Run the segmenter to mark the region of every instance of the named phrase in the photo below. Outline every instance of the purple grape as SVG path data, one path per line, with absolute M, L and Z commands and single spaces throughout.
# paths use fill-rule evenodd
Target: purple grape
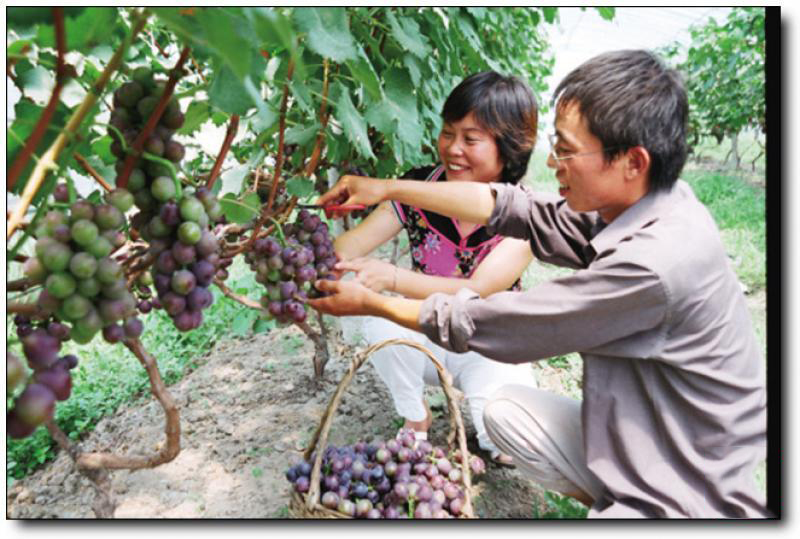
M 71 391 L 71 377 L 68 371 L 57 364 L 45 370 L 37 372 L 34 377 L 35 382 L 43 385 L 49 388 L 53 393 L 58 401 L 63 401 L 69 398 Z
M 125 331 L 122 325 L 117 324 L 113 324 L 107 326 L 103 328 L 102 333 L 105 340 L 110 343 L 113 344 L 117 343 L 121 341 L 125 338 Z
M 194 328 L 194 318 L 191 310 L 184 310 L 179 313 L 173 317 L 173 322 L 176 328 L 180 331 L 188 331 Z
M 299 476 L 295 482 L 295 490 L 300 493 L 304 493 L 308 491 L 310 484 L 309 478 L 305 476 Z
M 152 310 L 153 306 L 150 300 L 142 300 L 138 303 L 137 307 L 140 313 L 145 314 L 149 313 Z
M 68 187 L 66 183 L 59 183 L 54 187 L 53 193 L 54 199 L 58 202 L 65 203 L 69 201 L 69 191 Z
M 175 293 L 176 292 L 169 291 L 161 298 L 161 302 L 165 311 L 171 316 L 176 316 L 185 311 L 186 305 L 186 299 L 182 296 Z
M 72 369 L 78 366 L 78 357 L 73 354 L 69 354 L 64 356 L 60 359 L 64 361 L 68 369 Z
M 62 341 L 69 339 L 70 329 L 69 327 L 62 323 L 53 321 L 48 324 L 47 329 L 48 334 Z
M 450 513 L 455 516 L 459 516 L 462 512 L 463 508 L 463 501 L 459 498 L 455 498 L 450 501 L 449 506 Z
M 179 241 L 173 244 L 171 251 L 172 256 L 178 265 L 189 265 L 195 261 L 197 254 L 194 246 L 185 244 Z
M 123 323 L 123 327 L 124 331 L 126 337 L 134 339 L 140 337 L 143 331 L 143 323 L 138 318 L 132 317 L 134 318 L 129 318 Z
M 7 416 L 6 427 L 8 436 L 14 439 L 21 439 L 26 437 L 33 433 L 37 426 L 26 425 L 20 418 L 15 408 L 7 412 Z
M 164 224 L 171 227 L 179 226 L 180 222 L 180 218 L 179 209 L 177 203 L 171 200 L 169 200 L 162 205 L 159 211 L 159 216 Z
M 55 407 L 56 398 L 52 390 L 43 384 L 34 383 L 27 386 L 14 403 L 14 410 L 20 421 L 26 425 L 34 427 L 52 419 Z
M 54 363 L 58 358 L 58 351 L 61 345 L 59 339 L 49 334 L 43 329 L 36 329 L 22 340 L 24 353 L 30 367 L 35 370 L 41 370 L 45 369 Z
M 163 296 L 171 290 L 171 279 L 170 275 L 163 273 L 158 272 L 153 275 L 153 283 L 156 290 L 159 296 Z
M 206 308 L 212 304 L 213 300 L 213 294 L 206 288 L 201 286 L 197 286 L 186 296 L 186 302 L 189 309 L 196 310 L 201 310 Z
M 339 485 L 339 478 L 335 475 L 327 475 L 324 479 L 325 488 L 330 491 L 334 491 L 338 489 Z
M 214 265 L 206 260 L 200 260 L 191 265 L 190 269 L 194 273 L 196 280 L 196 284 L 199 286 L 208 287 L 213 281 L 214 275 L 216 272 Z
M 270 314 L 275 317 L 279 317 L 283 315 L 283 303 L 279 301 L 270 301 L 267 309 Z
M 286 281 L 281 283 L 280 284 L 280 292 L 282 300 L 288 300 L 292 298 L 297 291 L 297 285 L 292 281 Z

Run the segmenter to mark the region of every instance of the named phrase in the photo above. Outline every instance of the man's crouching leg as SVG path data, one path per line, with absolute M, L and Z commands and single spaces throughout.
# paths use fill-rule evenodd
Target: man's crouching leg
M 580 401 L 527 386 L 517 385 L 507 385 L 502 387 L 491 396 L 484 409 L 484 421 L 489 436 L 501 451 L 512 456 L 514 462 L 525 476 L 549 490 L 573 497 L 590 507 L 602 494 L 603 486 L 586 465 L 582 431 Z

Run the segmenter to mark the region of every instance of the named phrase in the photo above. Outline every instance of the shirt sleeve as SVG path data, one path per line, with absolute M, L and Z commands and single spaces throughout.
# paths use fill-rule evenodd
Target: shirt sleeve
M 598 219 L 595 213 L 575 212 L 569 209 L 564 199 L 549 193 L 534 192 L 523 186 L 498 183 L 491 183 L 490 187 L 495 194 L 495 207 L 486 227 L 490 234 L 498 234 L 526 240 L 530 243 L 533 254 L 539 260 L 561 266 L 573 268 L 585 268 L 588 264 L 586 249 Z
M 577 271 L 572 275 L 543 283 L 524 292 L 500 292 L 483 299 L 470 289 L 463 289 L 453 296 L 438 293 L 430 296 L 423 302 L 418 321 L 422 330 L 432 341 L 459 353 L 471 350 L 501 362 L 519 363 L 548 358 L 572 352 L 590 352 L 622 338 L 654 328 L 665 320 L 668 308 L 665 290 L 662 282 L 652 270 L 627 262 Z

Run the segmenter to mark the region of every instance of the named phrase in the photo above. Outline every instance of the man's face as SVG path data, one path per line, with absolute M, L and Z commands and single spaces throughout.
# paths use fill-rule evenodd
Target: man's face
M 575 154 L 569 159 L 555 160 L 552 155 L 548 155 L 547 164 L 550 168 L 554 168 L 556 177 L 560 184 L 559 194 L 565 198 L 569 207 L 573 210 L 582 212 L 597 211 L 605 222 L 609 223 L 631 205 L 630 193 L 626 184 L 623 169 L 626 159 L 624 154 L 608 164 L 604 160 L 601 141 L 590 132 L 586 121 L 575 102 L 569 102 L 558 107 L 555 123 L 556 141 L 554 147 L 555 154 L 564 157 Z

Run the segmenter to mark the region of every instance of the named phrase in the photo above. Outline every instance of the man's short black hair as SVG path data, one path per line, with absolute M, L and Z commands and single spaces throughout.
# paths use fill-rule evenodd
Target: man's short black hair
M 644 50 L 620 50 L 601 54 L 589 60 L 568 74 L 557 87 L 553 98 L 558 110 L 571 103 L 577 103 L 591 133 L 599 139 L 606 150 L 603 155 L 608 163 L 632 147 L 642 146 L 649 152 L 651 159 L 649 181 L 651 190 L 669 189 L 676 181 L 685 163 L 688 149 L 686 140 L 688 109 L 688 100 L 683 82 L 677 71 L 667 68 L 655 54 Z
M 441 115 L 445 121 L 450 123 L 457 122 L 473 111 L 477 123 L 494 137 L 504 166 L 500 181 L 515 184 L 523 177 L 526 172 L 531 153 L 535 145 L 537 132 L 538 108 L 535 97 L 526 83 L 516 76 L 505 76 L 493 71 L 487 71 L 471 75 L 462 81 L 450 94 L 444 103 Z

